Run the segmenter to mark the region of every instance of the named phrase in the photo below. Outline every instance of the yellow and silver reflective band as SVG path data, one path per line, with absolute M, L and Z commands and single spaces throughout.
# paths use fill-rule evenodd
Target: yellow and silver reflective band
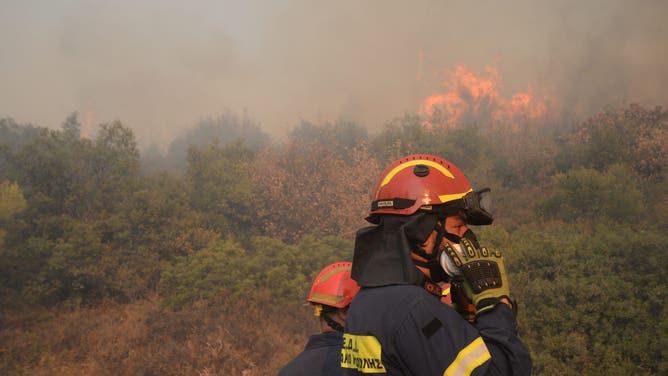
M 342 295 L 333 295 L 315 292 L 311 294 L 310 299 L 314 301 L 318 301 L 330 306 L 335 306 L 345 299 L 346 297 Z
M 452 376 L 469 375 L 478 367 L 491 358 L 491 356 L 484 342 L 480 336 L 463 349 L 461 350 L 455 359 L 445 371 L 442 375 L 447 376 Z

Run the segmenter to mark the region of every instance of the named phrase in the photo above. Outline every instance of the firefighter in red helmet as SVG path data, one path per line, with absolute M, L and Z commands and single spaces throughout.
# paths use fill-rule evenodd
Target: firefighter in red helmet
M 374 225 L 360 229 L 356 234 L 352 276 L 362 287 L 348 310 L 341 354 L 341 365 L 348 376 L 369 373 L 399 375 L 530 375 L 532 364 L 529 351 L 517 336 L 515 306 L 511 299 L 502 253 L 480 246 L 469 225 L 490 225 L 494 220 L 487 207 L 489 189 L 474 190 L 462 172 L 447 160 L 431 155 L 410 155 L 394 162 L 383 172 L 374 190 L 370 214 L 366 219 Z M 470 318 L 441 302 L 441 284 L 447 281 L 453 290 L 474 308 Z
M 353 298 L 359 290 L 359 286 L 351 277 L 351 262 L 337 262 L 327 266 L 318 274 L 313 283 L 307 301 L 314 306 L 314 315 L 320 318 L 321 333 L 310 336 L 303 352 L 293 359 L 280 370 L 279 376 L 316 375 L 341 375 L 340 362 L 342 335 L 348 308 Z

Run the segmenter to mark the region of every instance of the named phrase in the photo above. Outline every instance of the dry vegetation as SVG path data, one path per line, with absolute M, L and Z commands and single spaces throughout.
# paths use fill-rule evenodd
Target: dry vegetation
M 316 322 L 307 307 L 286 307 L 277 305 L 267 293 L 260 293 L 256 298 L 235 302 L 220 298 L 206 304 L 201 304 L 183 312 L 171 312 L 160 309 L 157 299 L 145 300 L 126 305 L 108 304 L 98 308 L 72 310 L 66 313 L 43 312 L 27 317 L 3 317 L 0 335 L 0 375 L 243 375 L 247 376 L 276 374 L 282 365 L 303 349 L 307 336 L 317 329 Z

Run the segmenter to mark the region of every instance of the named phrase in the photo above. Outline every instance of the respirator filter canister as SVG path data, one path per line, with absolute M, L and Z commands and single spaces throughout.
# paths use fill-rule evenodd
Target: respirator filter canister
M 447 252 L 441 252 L 439 259 L 440 264 L 444 271 L 451 277 L 461 277 L 462 275 L 460 268 L 456 266 L 452 259 L 447 255 Z M 460 244 L 452 244 L 451 246 L 459 255 L 461 259 L 464 259 L 462 249 Z

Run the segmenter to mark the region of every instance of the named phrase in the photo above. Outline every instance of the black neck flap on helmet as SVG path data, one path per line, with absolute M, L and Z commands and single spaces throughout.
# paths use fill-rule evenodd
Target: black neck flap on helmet
M 432 213 L 422 212 L 411 216 L 391 215 L 379 216 L 379 225 L 363 228 L 358 231 L 356 237 L 351 276 L 361 287 L 375 287 L 396 284 L 419 284 L 424 280 L 424 275 L 415 265 L 411 257 L 411 249 L 424 243 L 434 229 L 439 218 Z

